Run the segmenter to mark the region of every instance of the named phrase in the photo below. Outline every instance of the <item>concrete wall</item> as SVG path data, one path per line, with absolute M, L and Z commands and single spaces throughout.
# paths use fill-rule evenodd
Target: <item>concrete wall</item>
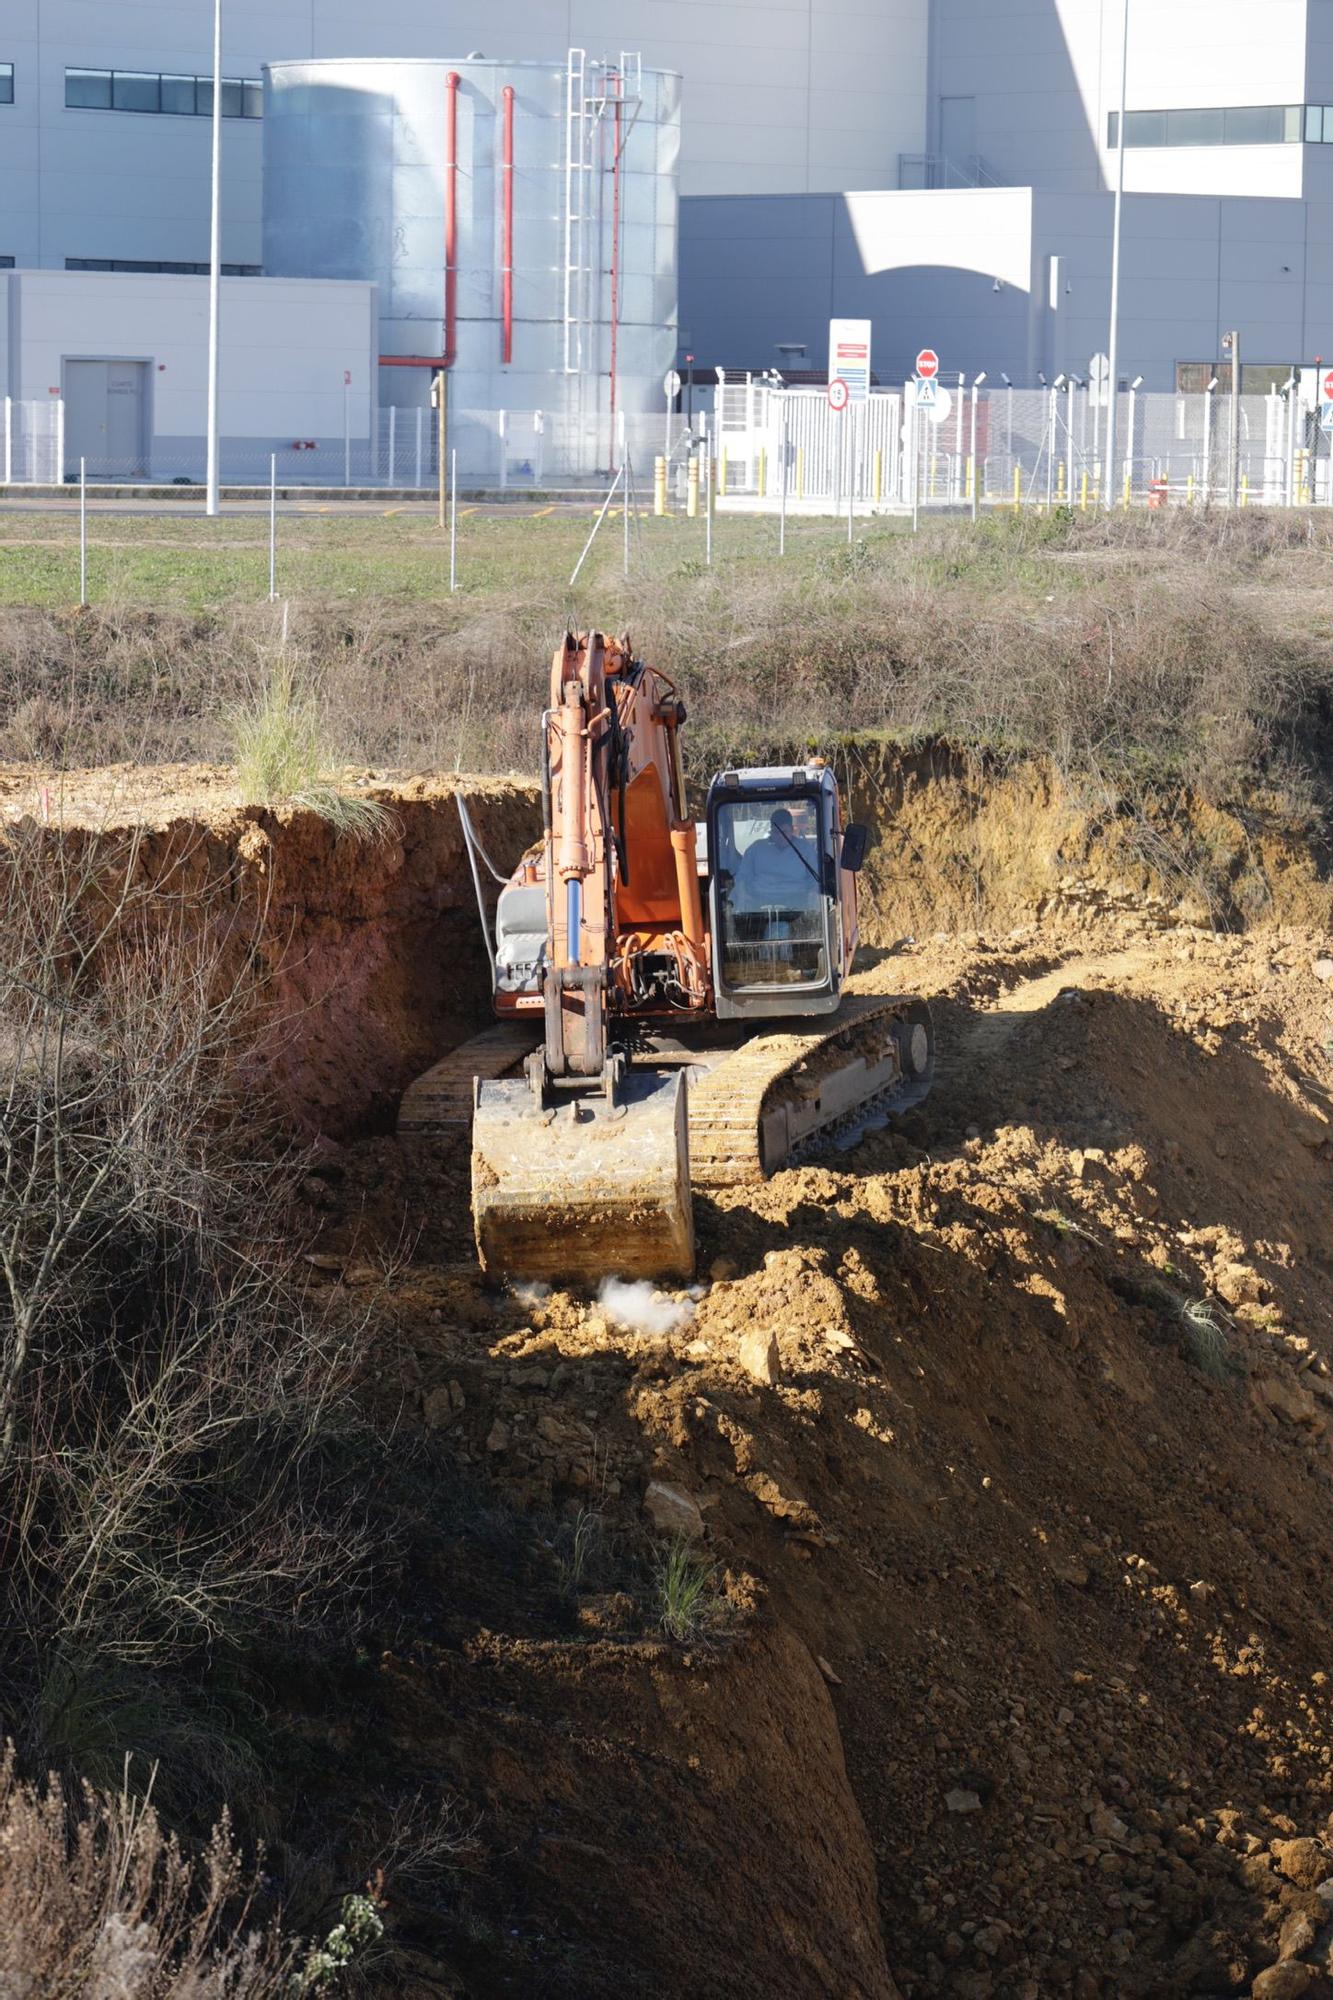
M 196 476 L 206 421 L 207 279 L 196 277 L 0 271 L 0 391 L 19 401 L 43 401 L 63 387 L 69 360 L 123 358 L 147 363 L 147 408 L 152 474 L 164 478 L 182 470 Z M 267 454 L 298 439 L 315 439 L 341 475 L 344 428 L 344 373 L 351 373 L 349 412 L 353 437 L 373 435 L 377 421 L 377 298 L 373 284 L 230 278 L 221 285 L 220 428 L 234 469 L 248 448 L 255 458 L 254 476 L 267 478 Z
M 686 120 L 680 184 L 688 192 L 806 191 L 896 185 L 898 154 L 925 146 L 927 0 L 450 0 L 225 0 L 223 72 L 258 78 L 263 62 L 319 56 L 458 57 L 479 49 L 494 57 L 563 59 L 571 43 L 596 53 L 638 50 L 646 65 L 683 71 Z M 0 60 L 16 64 L 15 103 L 0 106 L 0 251 L 27 265 L 61 269 L 67 256 L 205 260 L 208 243 L 209 119 L 64 108 L 66 65 L 204 74 L 211 70 L 211 6 L 200 0 L 5 0 L 0 7 Z M 236 264 L 260 262 L 260 121 L 225 120 L 223 258 Z

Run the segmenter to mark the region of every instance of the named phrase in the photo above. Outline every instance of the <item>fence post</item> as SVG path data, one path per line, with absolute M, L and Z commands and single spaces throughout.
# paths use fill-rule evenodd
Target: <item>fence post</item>
M 450 454 L 450 593 L 457 592 L 457 452 L 456 447 L 451 447 Z
M 88 604 L 87 563 L 87 502 L 86 479 L 86 458 L 80 457 L 80 606 L 84 609 Z
M 788 406 L 784 395 L 782 407 L 779 531 L 779 556 L 785 556 L 785 536 L 788 478 Z
M 1058 389 L 1051 387 L 1048 421 L 1047 479 L 1046 486 L 1046 511 L 1050 512 L 1052 504 L 1058 431 Z
M 391 404 L 388 411 L 389 421 L 388 450 L 387 483 L 391 489 L 395 483 L 396 469 L 396 406 Z
M 705 543 L 706 563 L 711 566 L 712 554 L 713 487 L 712 454 L 713 439 L 710 433 L 710 420 L 705 416 L 703 425 L 704 439 L 704 485 Z
M 12 483 L 13 473 L 12 424 L 13 407 L 11 397 L 5 396 L 5 443 L 4 480 L 7 487 Z M 63 474 L 63 466 L 59 469 Z
M 276 600 L 276 454 L 271 454 L 270 482 L 269 531 L 269 602 Z
M 1074 490 L 1075 450 L 1074 422 L 1076 403 L 1076 384 L 1072 373 L 1068 380 L 1066 395 L 1066 424 L 1067 430 L 1065 462 L 1066 466 L 1064 497 L 1072 507 Z
M 507 448 L 508 412 L 502 409 L 498 414 L 499 476 L 499 486 L 501 491 L 507 490 Z M 623 441 L 623 413 L 622 411 L 620 428 Z
M 423 455 L 423 425 L 424 411 L 419 405 L 416 410 L 415 449 L 415 467 L 414 484 L 416 489 L 420 490 L 422 485 Z
M 344 486 L 351 487 L 351 444 L 350 387 L 345 383 L 344 388 Z
M 979 517 L 979 488 L 977 456 L 979 377 L 973 383 L 971 389 L 969 476 L 972 518 L 975 523 Z

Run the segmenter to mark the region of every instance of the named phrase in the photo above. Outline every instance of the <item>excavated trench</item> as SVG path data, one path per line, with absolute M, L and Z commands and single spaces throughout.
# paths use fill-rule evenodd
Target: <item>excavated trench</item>
M 405 1147 L 389 1135 L 396 1092 L 484 1014 L 485 966 L 450 782 L 395 787 L 396 832 L 363 848 L 308 815 L 240 809 L 217 774 L 161 773 L 147 802 L 102 775 L 64 788 L 65 843 L 118 842 L 138 827 L 134 866 L 219 913 L 227 951 L 260 963 L 272 1025 L 272 1070 L 293 1121 L 331 1140 L 315 1282 L 365 1287 L 391 1394 L 491 1495 L 600 1549 L 557 1630 L 491 1552 L 491 1516 L 461 1532 L 438 1626 L 405 1639 L 377 1668 L 377 1724 L 397 1758 L 464 1801 L 478 1828 L 449 1905 L 407 1896 L 405 1992 L 563 1996 L 958 1995 L 960 2000 L 1121 2000 L 1121 1996 L 1333 1994 L 1330 1605 L 1333 1558 L 1333 981 L 1325 856 L 1258 804 L 1243 819 L 1164 795 L 1133 815 L 1028 765 L 988 770 L 942 749 L 848 758 L 856 810 L 877 828 L 863 896 L 864 988 L 925 993 L 938 1014 L 941 1077 L 928 1105 L 848 1155 L 700 1202 L 702 1294 L 631 1325 L 580 1293 L 499 1293 L 482 1285 L 469 1249 L 465 1149 Z M 711 1565 L 717 1629 L 672 1645 L 615 1571 L 646 1525 L 685 1534 Z M 536 828 L 535 791 L 520 780 L 468 780 L 477 831 L 503 868 Z M 32 811 L 40 778 L 18 771 L 0 779 L 9 818 Z

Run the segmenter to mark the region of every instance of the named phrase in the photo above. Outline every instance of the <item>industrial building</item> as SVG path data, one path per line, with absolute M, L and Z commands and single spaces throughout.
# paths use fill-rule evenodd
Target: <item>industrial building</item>
M 648 411 L 673 351 L 693 353 L 698 369 L 822 368 L 829 317 L 870 316 L 878 379 L 900 379 L 920 344 L 935 346 L 947 371 L 1002 370 L 1021 382 L 1081 367 L 1104 344 L 1123 34 L 1128 17 L 1121 364 L 1153 389 L 1188 385 L 1221 363 L 1221 332 L 1238 327 L 1251 389 L 1333 344 L 1333 8 L 1312 0 L 1127 0 L 1055 0 L 672 0 L 456 0 L 444 11 L 430 0 L 224 0 L 222 260 L 230 282 L 262 288 L 282 280 L 375 286 L 379 379 L 364 395 L 366 462 L 373 465 L 386 411 L 418 422 L 433 365 L 448 359 L 454 413 L 495 429 L 514 411 L 534 428 L 515 458 L 530 471 L 545 427 L 548 465 L 606 465 L 616 413 Z M 0 20 L 0 264 L 49 273 L 196 280 L 207 262 L 212 9 L 206 0 L 9 0 Z M 156 379 L 161 363 L 147 333 L 88 344 L 83 316 L 58 341 L 61 362 L 142 360 Z M 452 200 L 456 234 L 451 332 L 444 238 Z M 450 152 L 449 76 L 459 79 Z

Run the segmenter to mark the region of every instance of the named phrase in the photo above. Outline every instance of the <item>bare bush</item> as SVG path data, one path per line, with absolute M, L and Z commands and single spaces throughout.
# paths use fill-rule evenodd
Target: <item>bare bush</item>
M 349 1618 L 365 1573 L 369 1542 L 338 1453 L 347 1426 L 353 1331 L 311 1314 L 284 1278 L 279 1172 L 255 1117 L 254 1010 L 245 935 L 225 901 L 193 890 L 188 855 L 167 882 L 153 879 L 137 837 L 110 843 L 47 832 L 25 823 L 0 842 L 0 1460 L 7 1506 L 0 1598 L 0 1689 L 34 1751 L 85 1771 L 125 1741 L 114 1714 L 169 1728 L 172 1702 L 142 1679 L 268 1631 L 333 1627 Z
M 276 1919 L 256 1915 L 264 1888 L 258 1871 L 245 1867 L 224 1812 L 200 1854 L 191 1857 L 163 1827 L 151 1803 L 125 1786 L 106 1794 L 86 1784 L 69 1791 L 54 1777 L 43 1788 L 19 1778 L 14 1746 L 0 1747 L 0 1993 L 17 2000 L 242 2000 L 295 2000 L 324 1991 L 383 1927 L 366 1897 L 346 1898 L 341 1921 L 320 1945 L 284 1937 Z

